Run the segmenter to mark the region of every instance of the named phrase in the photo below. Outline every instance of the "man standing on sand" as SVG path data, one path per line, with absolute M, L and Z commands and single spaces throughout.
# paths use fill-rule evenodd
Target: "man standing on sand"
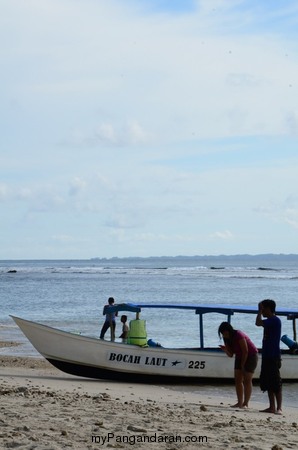
M 276 304 L 274 300 L 266 299 L 259 303 L 259 310 L 256 319 L 256 326 L 262 326 L 264 329 L 262 348 L 262 359 L 260 379 L 260 387 L 262 391 L 268 391 L 269 407 L 260 412 L 282 414 L 282 381 L 280 376 L 281 358 L 280 346 L 281 330 L 281 321 L 275 314 Z M 266 319 L 262 320 L 262 315 Z

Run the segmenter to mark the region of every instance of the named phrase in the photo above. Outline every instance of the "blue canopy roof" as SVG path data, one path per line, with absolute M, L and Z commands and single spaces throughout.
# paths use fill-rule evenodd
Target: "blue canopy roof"
M 116 304 L 112 306 L 106 306 L 104 311 L 115 312 L 121 311 L 136 312 L 141 312 L 141 310 L 146 308 L 163 309 L 174 309 L 193 310 L 196 314 L 215 313 L 219 313 L 227 315 L 232 315 L 235 313 L 258 314 L 258 305 L 254 306 L 233 305 L 221 304 L 185 304 L 149 303 L 122 303 L 120 304 Z M 289 318 L 298 318 L 298 309 L 280 308 L 276 308 L 276 315 L 285 316 Z
M 103 312 L 105 314 L 110 313 L 114 313 L 122 311 L 131 312 L 136 312 L 136 313 L 141 311 L 141 307 L 139 305 L 130 303 L 122 303 L 120 304 L 115 304 L 111 306 L 109 305 L 105 305 Z
M 234 313 L 253 314 L 258 314 L 258 305 L 252 306 L 235 305 L 215 304 L 171 304 L 163 303 L 159 304 L 143 303 L 134 304 L 132 303 L 122 303 L 120 304 L 116 304 L 112 306 L 107 305 L 104 309 L 104 314 L 122 311 L 134 312 L 139 313 L 143 309 L 149 308 L 154 309 L 167 309 L 190 310 L 195 311 L 195 313 L 199 315 L 200 337 L 200 345 L 203 350 L 204 346 L 203 321 L 203 315 L 207 313 L 220 313 L 228 316 L 228 321 L 230 321 L 231 317 Z M 281 308 L 277 308 L 276 313 L 277 315 L 284 316 L 293 321 L 293 328 L 295 328 L 295 319 L 298 318 L 298 309 Z

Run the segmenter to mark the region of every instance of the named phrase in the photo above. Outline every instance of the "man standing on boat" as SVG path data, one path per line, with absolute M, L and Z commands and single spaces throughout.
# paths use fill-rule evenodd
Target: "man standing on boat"
M 108 304 L 104 306 L 103 313 L 106 316 L 105 321 L 102 327 L 100 335 L 100 339 L 104 339 L 104 336 L 106 332 L 110 327 L 111 331 L 111 341 L 114 341 L 115 339 L 116 320 L 117 312 L 109 312 L 109 307 L 113 306 L 115 301 L 113 297 L 108 298 Z
M 281 358 L 280 346 L 281 330 L 281 321 L 275 314 L 276 304 L 274 300 L 266 299 L 259 303 L 259 310 L 256 319 L 256 325 L 263 327 L 264 331 L 262 347 L 262 361 L 260 379 L 260 387 L 262 391 L 268 391 L 269 403 L 269 407 L 262 411 L 271 413 L 280 414 L 282 413 L 282 381 L 280 376 Z M 262 320 L 262 315 L 266 319 Z

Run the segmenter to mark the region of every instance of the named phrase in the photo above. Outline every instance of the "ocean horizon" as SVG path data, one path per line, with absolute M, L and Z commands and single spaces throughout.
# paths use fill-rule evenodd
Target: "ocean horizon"
M 124 260 L 137 259 L 135 260 L 144 259 L 189 259 L 196 258 L 200 259 L 211 258 L 260 258 L 264 257 L 267 258 L 298 258 L 298 254 L 294 253 L 238 253 L 234 254 L 207 254 L 199 255 L 201 254 L 185 255 L 181 254 L 175 255 L 157 255 L 141 256 L 137 255 L 123 256 L 115 256 L 108 257 L 102 256 L 91 256 L 88 258 L 21 258 L 1 258 L 0 261 L 53 261 L 82 261 L 97 260 L 101 261 L 110 260 Z

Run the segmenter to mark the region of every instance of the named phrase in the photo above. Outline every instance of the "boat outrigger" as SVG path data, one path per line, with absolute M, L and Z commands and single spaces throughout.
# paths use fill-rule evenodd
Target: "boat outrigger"
M 104 312 L 111 313 L 123 311 L 136 313 L 136 319 L 130 322 L 130 331 L 127 343 L 104 340 L 64 331 L 38 323 L 11 316 L 15 322 L 38 352 L 54 366 L 64 372 L 81 377 L 148 383 L 197 384 L 205 382 L 217 382 L 230 381 L 234 379 L 234 366 L 232 358 L 227 358 L 224 352 L 218 347 L 205 347 L 204 343 L 203 320 L 205 313 L 218 313 L 226 315 L 229 323 L 234 313 L 249 314 L 257 314 L 257 307 L 228 305 L 142 304 L 123 303 L 113 306 L 107 306 Z M 144 321 L 139 318 L 140 312 L 147 308 L 181 309 L 193 311 L 199 315 L 200 341 L 200 348 L 164 348 L 147 340 L 146 331 Z M 298 381 L 298 359 L 296 339 L 296 318 L 298 318 L 298 310 L 292 310 L 279 308 L 275 313 L 280 316 L 286 316 L 288 320 L 292 320 L 293 326 L 294 340 L 288 339 L 286 343 L 290 342 L 288 350 L 282 350 L 282 378 L 286 381 Z M 254 376 L 259 377 L 260 362 Z

